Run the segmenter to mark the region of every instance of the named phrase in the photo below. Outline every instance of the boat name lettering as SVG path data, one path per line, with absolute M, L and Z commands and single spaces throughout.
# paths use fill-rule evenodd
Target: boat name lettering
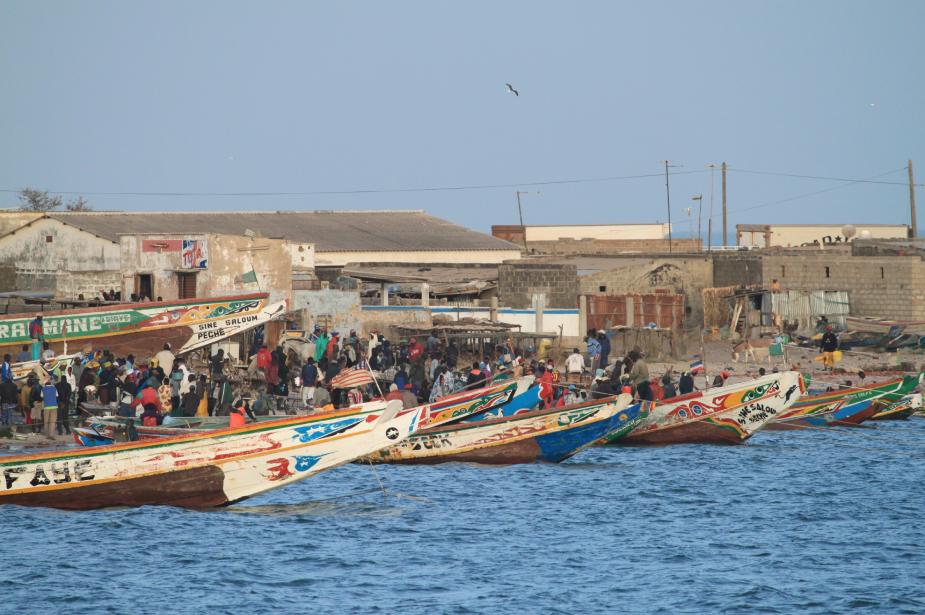
M 235 328 L 260 321 L 260 316 L 256 314 L 251 315 L 246 315 L 215 321 L 202 323 L 197 325 L 197 340 L 221 338 L 231 333 L 226 331 L 226 328 Z
M 3 473 L 4 483 L 4 489 L 8 490 L 28 478 L 28 482 L 32 487 L 89 480 L 94 479 L 95 475 L 91 473 L 92 467 L 92 461 L 87 459 L 72 462 L 50 463 L 47 468 L 42 463 L 32 467 L 26 466 L 17 466 L 5 468 Z
M 777 410 L 774 408 L 761 403 L 752 403 L 741 407 L 736 415 L 740 424 L 748 423 L 750 424 L 765 421 L 770 417 L 777 414 Z
M 414 438 L 412 445 L 412 450 L 429 450 L 443 448 L 450 448 L 453 446 L 451 441 L 448 437 L 444 436 L 427 435 Z

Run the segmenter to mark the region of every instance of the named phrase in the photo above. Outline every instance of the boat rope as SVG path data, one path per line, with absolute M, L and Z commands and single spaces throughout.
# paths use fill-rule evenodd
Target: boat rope
M 388 498 L 388 493 L 384 486 L 384 485 L 376 469 L 375 464 L 373 464 L 371 460 L 368 460 L 369 467 L 370 467 L 378 483 L 380 489 L 384 498 Z

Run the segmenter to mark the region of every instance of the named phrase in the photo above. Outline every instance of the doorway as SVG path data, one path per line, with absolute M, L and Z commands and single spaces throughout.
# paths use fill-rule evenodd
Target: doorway
M 153 299 L 153 278 L 152 274 L 137 274 L 135 278 L 135 293 L 139 301 L 145 298 L 149 300 Z

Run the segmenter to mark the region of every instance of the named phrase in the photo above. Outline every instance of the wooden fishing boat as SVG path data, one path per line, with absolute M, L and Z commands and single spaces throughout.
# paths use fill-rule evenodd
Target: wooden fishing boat
M 423 405 L 419 428 L 441 425 L 510 404 L 518 393 L 526 392 L 533 380 L 533 376 L 514 380 L 510 380 L 491 386 L 446 396 L 430 404 Z M 163 425 L 145 427 L 139 418 L 132 419 L 135 433 L 142 440 L 172 437 L 196 431 L 214 431 L 228 426 L 229 416 L 209 416 L 205 417 L 165 417 Z M 84 446 L 107 444 L 116 441 L 126 441 L 126 418 L 115 416 L 89 417 L 84 424 L 86 431 L 75 432 L 74 437 L 77 443 Z M 257 416 L 257 421 L 278 420 L 280 416 Z
M 534 384 L 533 376 L 523 377 L 522 381 L 528 383 L 525 391 L 518 387 L 518 391 L 510 401 L 491 409 L 462 418 L 459 422 L 468 423 L 522 414 L 536 410 L 540 402 L 540 388 L 538 384 Z
M 919 393 L 915 394 L 909 395 L 896 402 L 885 404 L 878 404 L 877 413 L 872 416 L 869 420 L 906 420 L 923 407 L 923 396 Z
M 189 507 L 209 507 L 225 505 L 303 479 L 373 452 L 407 437 L 418 428 L 422 409 L 402 410 L 400 402 L 383 402 L 324 414 L 296 417 L 173 438 L 76 449 L 70 452 L 57 452 L 0 458 L 0 503 L 72 509 L 92 509 L 112 506 L 171 505 Z
M 845 319 L 847 329 L 851 331 L 855 331 L 875 333 L 886 335 L 890 334 L 907 333 L 921 336 L 925 334 L 925 321 L 902 321 L 869 317 L 853 316 L 846 316 Z
M 847 388 L 806 396 L 795 403 L 784 413 L 780 414 L 767 428 L 773 430 L 793 429 L 803 427 L 819 427 L 857 425 L 869 419 L 879 410 L 872 402 L 892 403 L 900 400 L 918 386 L 922 380 L 923 374 L 889 380 L 862 388 Z
M 631 405 L 632 401 L 629 395 L 621 395 L 563 408 L 543 410 L 471 423 L 459 423 L 423 430 L 410 439 L 368 456 L 363 460 L 382 463 L 431 464 L 450 462 L 470 462 L 488 464 L 506 464 L 544 462 L 559 462 L 575 454 L 611 432 L 629 429 L 644 418 L 645 413 L 639 404 Z
M 861 400 L 849 403 L 847 399 L 843 399 L 833 404 L 826 404 L 819 407 L 819 409 L 776 419 L 766 428 L 770 430 L 787 430 L 820 427 L 847 426 L 856 426 L 872 417 L 878 411 L 878 406 L 870 399 Z
M 42 378 L 46 377 L 53 372 L 57 370 L 63 373 L 66 369 L 78 355 L 73 354 L 71 355 L 59 355 L 50 360 L 44 361 L 28 361 L 11 364 L 11 369 L 14 381 L 20 381 L 26 379 L 29 375 L 34 373 Z
M 800 373 L 789 371 L 768 375 L 758 379 L 705 391 L 701 391 L 660 403 L 656 403 L 645 421 L 624 438 L 612 443 L 624 444 L 740 443 L 745 441 L 799 399 L 805 389 Z
M 507 380 L 491 386 L 453 394 L 441 398 L 429 404 L 423 405 L 424 411 L 421 421 L 421 429 L 443 424 L 482 413 L 495 408 L 507 405 L 517 396 L 527 391 L 533 382 L 533 377 L 529 376 L 514 380 Z
M 73 351 L 88 345 L 96 349 L 105 348 L 118 355 L 132 353 L 139 357 L 149 357 L 162 349 L 165 343 L 171 343 L 174 354 L 181 354 L 217 342 L 265 323 L 286 312 L 286 301 L 269 303 L 268 294 L 259 293 L 209 298 L 154 302 L 110 304 L 105 306 L 42 312 L 45 339 L 57 354 L 67 354 L 67 344 Z M 0 353 L 17 353 L 22 346 L 31 342 L 28 330 L 33 316 L 3 315 L 0 319 Z

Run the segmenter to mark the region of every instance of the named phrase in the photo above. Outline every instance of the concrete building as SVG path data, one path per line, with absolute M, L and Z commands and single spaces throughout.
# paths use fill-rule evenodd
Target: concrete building
M 118 289 L 121 285 L 119 238 L 112 239 L 92 234 L 47 215 L 3 212 L 0 216 L 0 228 L 9 229 L 0 238 L 0 266 L 12 267 L 12 275 L 5 277 L 0 291 L 51 291 L 57 296 L 75 297 L 83 293 L 86 297 L 100 296 L 103 290 Z
M 701 242 L 694 238 L 673 238 L 669 248 L 668 235 L 669 225 L 661 223 L 648 224 L 557 225 L 492 225 L 492 235 L 526 248 L 527 252 L 536 255 L 575 255 L 590 256 L 594 255 L 649 252 L 700 252 Z
M 313 245 L 316 274 L 323 279 L 335 279 L 342 267 L 351 262 L 432 263 L 500 263 L 505 260 L 521 258 L 521 250 L 510 243 L 417 211 L 309 211 L 303 212 L 54 212 L 43 214 L 0 212 L 0 227 L 9 229 L 0 239 L 0 268 L 13 265 L 16 275 L 3 277 L 11 287 L 0 290 L 47 290 L 61 296 L 83 294 L 93 296 L 102 290 L 122 286 L 120 266 L 120 236 L 133 234 L 179 237 L 206 234 L 237 236 L 253 235 L 259 237 L 287 240 L 292 245 Z
M 833 244 L 849 242 L 857 238 L 869 239 L 909 238 L 909 226 L 901 224 L 894 225 L 884 224 L 837 224 L 833 225 L 819 224 L 738 224 L 736 228 L 737 245 L 751 248 L 792 247 L 815 245 L 823 246 Z
M 312 244 L 296 244 L 283 240 L 218 234 L 214 233 L 174 235 L 159 233 L 126 235 L 120 236 L 121 270 L 121 289 L 123 298 L 135 296 L 166 300 L 216 296 L 245 292 L 268 292 L 272 301 L 292 298 L 294 271 L 313 272 L 314 250 Z

